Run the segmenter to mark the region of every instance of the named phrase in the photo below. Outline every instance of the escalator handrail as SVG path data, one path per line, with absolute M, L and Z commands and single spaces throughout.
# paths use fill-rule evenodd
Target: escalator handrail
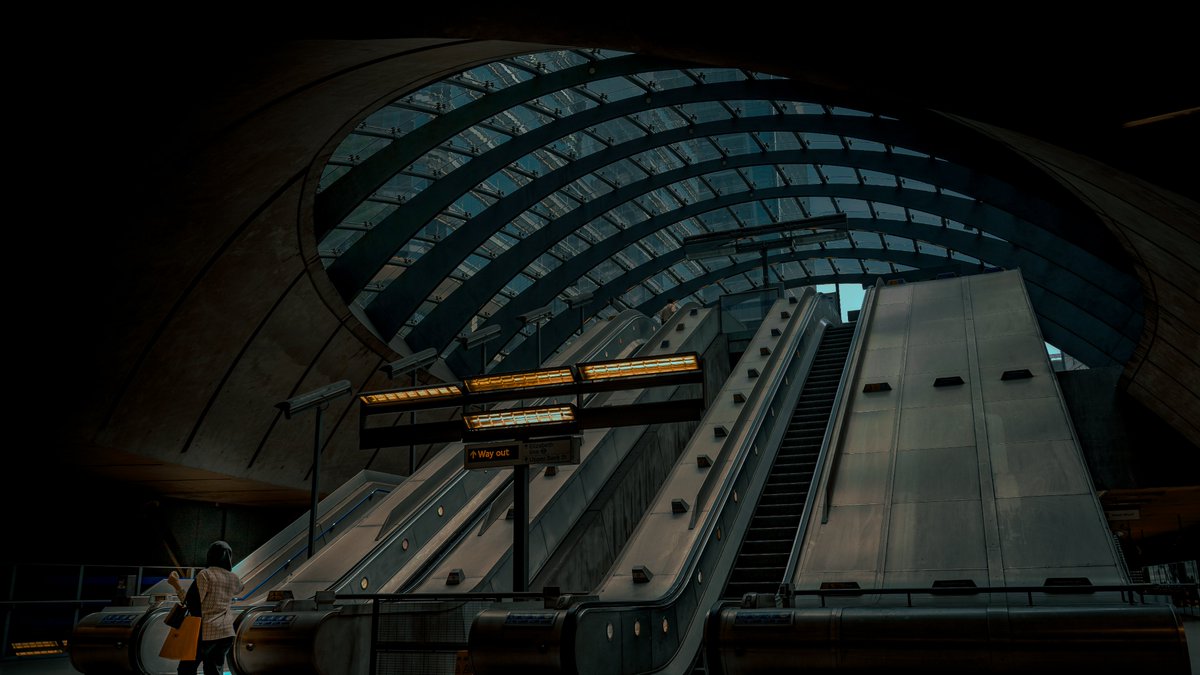
M 848 355 L 846 365 L 843 371 L 843 379 L 838 391 L 840 399 L 836 415 L 835 436 L 830 439 L 830 445 L 836 449 L 836 443 L 840 443 L 842 434 L 848 419 L 845 410 L 849 403 L 851 397 L 842 395 L 849 384 L 849 380 L 856 376 L 865 340 L 857 340 L 860 335 L 865 336 L 870 327 L 877 304 L 878 288 L 882 287 L 882 280 L 878 280 L 875 287 L 868 290 L 868 296 L 864 298 L 864 310 L 860 315 L 860 326 L 856 327 L 855 336 L 856 341 Z M 841 452 L 835 452 L 830 460 L 828 474 L 823 478 L 822 489 L 824 496 L 822 512 L 822 524 L 828 522 L 831 505 L 832 492 L 835 485 Z
M 826 464 L 830 464 L 831 477 L 836 468 L 831 462 L 831 448 L 835 448 L 842 435 L 851 385 L 858 373 L 858 364 L 868 327 L 874 311 L 875 288 L 870 288 L 867 292 L 848 350 L 832 405 L 830 415 L 812 474 L 815 479 L 821 477 Z M 813 511 L 818 490 L 810 489 L 806 497 L 799 524 L 782 578 L 784 582 L 791 580 L 798 564 L 802 546 Z M 824 509 L 823 521 L 827 518 L 829 502 L 826 498 Z
M 768 405 L 758 405 L 773 399 L 787 369 L 785 365 L 775 370 L 769 382 L 764 379 L 759 380 L 745 403 L 746 409 L 755 409 L 755 415 L 747 417 L 740 416 L 728 432 L 729 438 L 738 440 L 741 445 L 726 443 L 708 471 L 696 495 L 689 522 L 689 530 L 694 529 L 705 504 L 719 477 L 733 447 L 738 447 L 739 462 L 748 451 L 746 442 L 760 426 L 767 413 Z M 775 349 L 777 354 L 793 354 L 798 347 L 798 343 L 816 308 L 816 294 L 811 287 L 806 287 L 801 295 L 798 304 L 803 304 L 805 315 L 791 324 L 791 333 L 781 337 Z M 731 483 L 727 482 L 715 503 L 720 503 L 731 489 Z M 750 408 L 754 404 L 757 408 Z
M 803 315 L 794 319 L 788 330 L 780 339 L 775 350 L 776 358 L 784 359 L 768 380 L 761 378 L 744 405 L 757 407 L 752 424 L 747 417 L 744 423 L 735 425 L 728 435 L 732 442 L 725 443 L 718 459 L 709 470 L 710 477 L 720 472 L 722 457 L 729 460 L 729 453 L 734 453 L 734 467 L 743 467 L 754 445 L 753 441 L 772 401 L 778 394 L 789 365 L 799 347 L 801 339 L 816 310 L 819 297 L 810 286 L 801 295 L 799 305 L 803 307 Z M 587 600 L 574 604 L 568 609 L 564 625 L 574 630 L 579 624 L 579 616 L 586 611 L 618 607 L 636 610 L 653 610 L 671 606 L 680 599 L 695 579 L 694 571 L 720 520 L 720 513 L 714 508 L 703 524 L 672 585 L 658 598 L 638 601 L 618 600 Z M 734 486 L 740 474 L 740 469 L 728 471 L 719 491 L 713 501 L 713 505 L 730 503 Z M 697 604 L 696 613 L 685 625 L 692 626 L 696 616 L 702 616 L 704 612 Z M 698 499 L 691 512 L 697 513 L 703 510 L 704 504 Z M 802 383 L 797 381 L 792 384 L 799 387 Z M 667 663 L 674 659 L 673 653 Z
M 314 537 L 314 541 L 323 537 L 327 534 L 364 504 L 372 499 L 376 493 L 391 493 L 391 488 L 385 488 L 377 487 L 366 494 L 347 511 L 331 524 Z M 267 583 L 282 571 L 288 568 L 295 559 L 309 550 L 306 542 L 300 549 L 275 569 L 268 577 L 242 596 L 233 598 L 237 601 L 244 601 L 252 597 Z
M 367 564 L 376 558 L 380 551 L 389 546 L 409 527 L 437 505 L 445 495 L 449 494 L 468 473 L 467 469 L 458 467 L 422 505 L 414 507 L 408 516 L 397 523 L 377 544 L 330 587 L 335 589 L 350 586 Z M 597 332 L 597 337 L 586 342 L 575 352 L 600 349 L 598 345 L 606 344 L 614 335 L 638 320 L 649 320 L 642 312 L 635 310 L 624 310 Z M 408 587 L 412 582 L 411 578 L 399 584 L 401 588 Z M 467 520 L 473 522 L 477 521 L 479 514 L 474 512 Z M 568 356 L 565 352 L 558 356 L 559 363 Z M 442 555 L 440 550 L 434 553 L 434 558 Z M 487 508 L 492 500 L 487 500 L 487 504 L 480 508 Z
M 416 573 L 402 584 L 400 594 L 413 595 L 412 589 L 416 588 L 450 555 L 456 551 L 465 538 L 467 532 L 474 530 L 481 518 L 486 518 L 496 502 L 513 482 L 513 475 L 509 474 L 508 478 L 493 492 L 493 496 L 486 500 L 487 504 L 481 507 L 463 526 L 454 536 L 449 537 L 439 550 L 427 560 Z M 597 403 L 602 403 L 615 392 L 601 392 L 590 395 L 583 403 L 584 407 Z M 648 345 L 658 344 L 663 334 L 668 332 L 668 324 L 659 328 L 637 351 Z M 592 341 L 586 348 L 599 349 L 593 345 L 604 345 L 606 340 Z M 638 311 L 635 315 L 630 315 L 632 321 L 645 316 Z M 619 322 L 614 320 L 623 327 L 628 325 L 629 321 Z M 531 573 L 531 579 L 538 572 L 534 569 Z M 684 308 L 696 305 L 689 302 Z M 534 480 L 536 476 L 530 475 L 530 482 Z M 637 310 L 625 310 L 630 313 Z M 485 579 L 491 575 L 484 575 Z
M 720 473 L 721 462 L 729 460 L 729 453 L 734 453 L 735 465 L 742 465 L 751 451 L 755 434 L 766 416 L 770 401 L 778 394 L 784 375 L 787 370 L 785 362 L 768 378 L 761 379 L 744 404 L 747 409 L 756 408 L 755 413 L 747 418 L 741 418 L 728 435 L 730 441 L 725 444 L 721 453 L 710 468 L 708 476 L 714 476 Z M 695 545 L 682 563 L 681 570 L 670 588 L 657 599 L 632 603 L 626 600 L 590 600 L 571 606 L 572 613 L 592 608 L 622 606 L 657 607 L 672 603 L 681 595 L 692 578 L 691 570 L 695 568 L 703 548 L 702 543 L 708 540 L 719 518 L 714 512 L 703 523 Z M 801 297 L 805 315 L 792 323 L 789 331 L 781 337 L 775 352 L 776 357 L 790 362 L 802 336 L 816 308 L 815 292 L 807 287 Z M 738 475 L 738 471 L 730 471 L 712 503 L 719 504 L 729 501 Z M 698 500 L 692 508 L 693 514 L 703 511 L 704 503 Z

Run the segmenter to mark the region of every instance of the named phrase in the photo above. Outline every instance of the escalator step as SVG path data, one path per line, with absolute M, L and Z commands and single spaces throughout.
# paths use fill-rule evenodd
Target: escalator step
M 794 542 L 790 539 L 769 539 L 765 540 L 744 541 L 741 553 L 753 554 L 760 553 L 778 553 L 789 554 Z

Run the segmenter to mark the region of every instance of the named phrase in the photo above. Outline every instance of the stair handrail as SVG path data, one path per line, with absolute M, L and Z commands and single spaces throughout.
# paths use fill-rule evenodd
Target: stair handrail
M 875 287 L 868 289 L 843 370 L 842 377 L 835 397 L 834 408 L 820 452 L 820 456 L 827 455 L 840 444 L 848 419 L 846 412 L 851 396 L 847 395 L 853 379 L 857 376 L 866 335 L 876 309 L 878 288 L 882 286 L 882 280 L 877 280 Z M 821 517 L 822 525 L 828 522 L 833 489 L 835 485 L 841 452 L 833 452 L 828 458 L 829 469 L 823 480 L 820 491 L 824 496 Z M 798 556 L 803 536 L 798 536 L 793 548 L 798 561 Z M 808 519 L 802 519 L 800 535 L 806 534 Z M 791 568 L 789 574 L 794 574 L 794 568 Z

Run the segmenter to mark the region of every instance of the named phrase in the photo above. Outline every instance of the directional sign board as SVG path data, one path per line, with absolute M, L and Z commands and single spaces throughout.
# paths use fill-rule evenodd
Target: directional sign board
M 464 468 L 469 469 L 489 468 L 527 464 L 579 464 L 580 437 L 576 436 L 563 437 L 542 439 L 521 442 L 513 441 L 501 443 L 472 444 L 464 446 Z

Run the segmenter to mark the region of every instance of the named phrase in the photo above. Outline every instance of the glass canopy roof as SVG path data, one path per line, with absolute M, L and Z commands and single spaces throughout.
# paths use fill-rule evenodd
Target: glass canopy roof
M 755 253 L 689 261 L 680 247 L 685 236 L 846 213 L 850 237 L 771 254 L 768 281 L 791 285 L 872 282 L 876 277 L 914 271 L 968 273 L 995 266 L 1051 262 L 1038 237 L 1017 238 L 1026 215 L 987 197 L 1009 189 L 1002 182 L 906 143 L 911 137 L 893 117 L 807 101 L 787 80 L 746 70 L 690 67 L 607 50 L 562 50 L 514 57 L 478 66 L 403 96 L 363 119 L 334 152 L 321 176 L 317 200 L 337 201 L 365 176 L 372 182 L 325 224 L 318 217 L 319 256 L 345 299 L 360 306 L 383 338 L 403 337 L 413 350 L 433 346 L 447 354 L 457 348 L 454 337 L 489 323 L 505 324 L 505 340 L 492 348 L 499 360 L 514 352 L 534 330 L 516 320 L 519 314 L 549 304 L 560 321 L 567 321 L 569 299 L 583 292 L 605 297 L 588 310 L 593 321 L 629 308 L 655 313 L 667 300 L 709 302 L 718 295 L 762 286 L 761 261 Z M 1022 255 L 999 260 L 990 253 L 1015 249 Z

